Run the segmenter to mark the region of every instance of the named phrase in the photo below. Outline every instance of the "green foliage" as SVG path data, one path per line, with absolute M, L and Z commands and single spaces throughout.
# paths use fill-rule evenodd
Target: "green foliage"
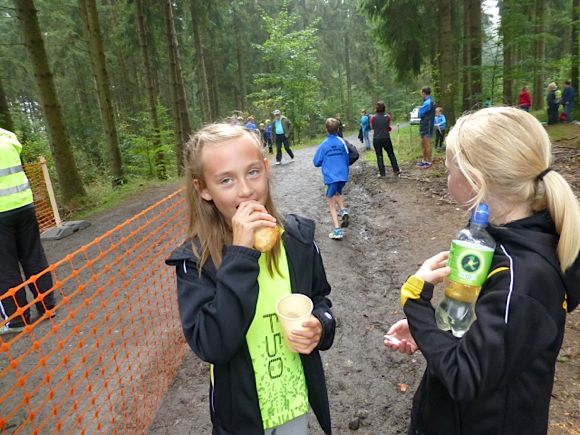
M 420 73 L 423 64 L 432 47 L 430 42 L 435 34 L 433 15 L 435 15 L 435 10 L 431 9 L 433 5 L 429 2 L 418 0 L 360 0 L 360 9 L 369 16 L 377 39 L 392 54 L 391 61 L 400 80 L 404 81 L 406 75 L 410 74 L 415 76 Z
M 62 216 L 68 220 L 81 220 L 101 211 L 115 208 L 119 204 L 128 199 L 141 190 L 161 186 L 176 184 L 175 178 L 164 181 L 145 179 L 136 177 L 129 179 L 127 183 L 113 188 L 109 180 L 101 179 L 94 183 L 90 184 L 87 190 L 87 197 L 81 200 L 77 200 L 69 209 L 65 210 L 66 216 Z
M 129 122 L 121 124 L 119 130 L 119 140 L 125 168 L 128 176 L 151 178 L 155 178 L 155 155 L 160 152 L 164 154 L 165 166 L 169 169 L 168 173 L 177 174 L 175 154 L 173 146 L 174 141 L 172 127 L 172 122 L 167 110 L 163 106 L 158 105 L 157 110 L 160 127 L 159 138 L 160 145 L 156 148 L 154 138 L 155 134 L 149 112 L 145 111 L 138 113 L 135 117 L 130 118 Z
M 274 65 L 271 72 L 259 73 L 255 75 L 255 85 L 261 90 L 249 96 L 253 100 L 255 105 L 263 110 L 269 107 L 282 109 L 292 121 L 299 140 L 300 133 L 309 122 L 311 113 L 316 113 L 319 87 L 317 75 L 319 68 L 316 47 L 317 31 L 313 26 L 303 30 L 295 31 L 291 30 L 298 20 L 298 16 L 289 13 L 286 9 L 282 9 L 276 17 L 263 16 L 269 38 L 262 45 L 254 44 L 255 48 L 261 53 L 264 60 Z
M 405 125 L 397 129 L 395 127 L 391 133 L 391 138 L 398 163 L 411 163 L 416 161 L 421 158 L 422 154 L 421 149 L 421 142 L 417 125 Z M 372 150 L 364 153 L 363 158 L 366 161 L 372 163 L 376 163 L 376 153 Z M 389 162 L 385 152 L 386 165 Z

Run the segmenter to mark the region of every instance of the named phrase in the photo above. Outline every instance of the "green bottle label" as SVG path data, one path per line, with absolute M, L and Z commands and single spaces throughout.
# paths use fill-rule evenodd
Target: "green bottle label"
M 453 240 L 451 245 L 448 264 L 451 269 L 450 279 L 455 282 L 471 286 L 482 286 L 488 274 L 494 254 L 494 249 L 484 246 L 469 242 L 457 240 Z

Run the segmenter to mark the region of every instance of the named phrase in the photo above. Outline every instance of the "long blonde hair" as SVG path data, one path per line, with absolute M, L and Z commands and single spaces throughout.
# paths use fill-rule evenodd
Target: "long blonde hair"
M 223 123 L 218 123 L 205 126 L 189 139 L 185 147 L 185 176 L 187 200 L 189 215 L 188 236 L 192 241 L 194 254 L 200 259 L 198 264 L 199 272 L 210 256 L 217 269 L 221 265 L 223 248 L 232 243 L 232 235 L 231 226 L 219 211 L 213 202 L 204 200 L 194 185 L 195 180 L 202 188 L 205 184 L 201 160 L 202 152 L 205 147 L 222 143 L 234 139 L 249 139 L 263 157 L 263 149 L 260 138 L 255 134 L 240 126 Z M 275 271 L 280 274 L 278 263 L 280 252 L 280 240 L 268 254 L 268 271 L 272 277 Z M 268 180 L 268 193 L 265 207 L 280 225 L 282 220 L 275 207 L 271 195 L 270 183 Z M 197 236 L 201 245 L 201 252 L 198 251 L 193 241 Z
M 564 178 L 554 170 L 549 171 L 542 178 L 537 176 L 550 166 L 552 157 L 550 137 L 535 117 L 522 110 L 509 107 L 492 107 L 462 116 L 451 130 L 446 140 L 447 148 L 460 170 L 476 193 L 472 206 L 482 202 L 491 196 L 500 200 L 502 204 L 525 205 L 535 213 L 547 209 L 560 236 L 557 251 L 562 271 L 566 270 L 578 256 L 580 249 L 580 206 L 571 188 Z M 493 224 L 493 210 L 490 210 L 492 217 Z

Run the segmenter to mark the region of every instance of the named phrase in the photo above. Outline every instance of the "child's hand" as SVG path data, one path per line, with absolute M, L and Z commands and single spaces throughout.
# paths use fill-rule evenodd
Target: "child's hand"
M 309 320 L 305 321 L 302 325 L 305 329 L 301 330 L 293 330 L 291 334 L 288 338 L 288 340 L 293 346 L 296 351 L 302 354 L 310 354 L 319 344 L 322 334 L 322 326 L 319 320 L 312 315 Z
M 428 259 L 424 263 L 414 275 L 424 280 L 435 285 L 443 281 L 449 274 L 451 270 L 447 265 L 447 261 L 449 256 L 449 251 L 443 251 Z
M 246 201 L 239 205 L 232 219 L 233 245 L 242 246 L 249 248 L 253 248 L 253 240 L 254 232 L 257 228 L 265 226 L 276 227 L 276 219 L 269 214 L 263 205 L 255 201 Z
M 403 319 L 393 324 L 385 336 L 384 345 L 394 351 L 398 351 L 405 354 L 412 355 L 418 348 L 416 343 L 410 333 L 408 323 L 406 319 Z

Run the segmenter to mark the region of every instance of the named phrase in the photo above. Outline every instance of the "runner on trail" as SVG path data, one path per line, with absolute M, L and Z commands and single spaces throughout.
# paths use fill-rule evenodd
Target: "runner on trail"
M 440 253 L 429 259 L 406 281 L 401 290 L 401 299 L 406 318 L 391 327 L 387 334 L 395 336 L 396 343 L 385 339 L 385 347 L 411 355 L 419 348 L 427 361 L 427 368 L 414 398 L 409 434 L 545 434 L 548 430 L 548 416 L 556 362 L 563 338 L 567 313 L 577 307 L 580 296 L 580 208 L 572 190 L 562 176 L 551 166 L 551 142 L 543 126 L 530 114 L 517 108 L 493 107 L 461 117 L 447 137 L 448 192 L 463 207 L 472 208 L 481 203 L 488 203 L 490 212 L 490 224 L 487 229 L 497 244 L 490 273 L 480 292 L 475 308 L 477 319 L 460 339 L 438 328 L 431 300 L 435 285 L 442 282 L 450 270 L 447 266 L 448 252 Z
M 243 128 L 226 124 L 212 124 L 198 131 L 186 145 L 186 184 L 189 213 L 188 240 L 171 254 L 166 263 L 176 267 L 179 312 L 186 340 L 196 355 L 210 364 L 210 411 L 214 434 L 307 434 L 309 409 L 313 410 L 324 432 L 331 434 L 330 413 L 325 379 L 319 351 L 329 349 L 334 340 L 335 322 L 328 297 L 331 288 L 327 281 L 320 253 L 314 241 L 315 222 L 297 215 L 289 215 L 282 219 L 276 210 L 270 193 L 270 169 L 268 160 L 264 158 L 259 137 Z M 279 298 L 292 293 L 305 293 L 313 302 L 312 317 L 287 338 L 298 351 L 294 352 L 285 344 L 275 308 Z M 255 231 L 264 228 L 277 228 L 274 248 L 263 254 L 253 248 Z
M 325 125 L 328 136 L 319 146 L 313 159 L 313 163 L 315 167 L 321 167 L 322 173 L 326 187 L 326 197 L 330 212 L 333 225 L 333 230 L 329 233 L 329 238 L 339 240 L 343 239 L 343 228 L 348 226 L 350 217 L 343 200 L 342 193 L 344 187 L 348 181 L 349 175 L 349 161 L 348 150 L 343 138 L 338 136 L 339 131 L 340 121 L 334 118 L 327 118 Z M 341 223 L 339 226 L 338 219 L 339 214 L 341 218 Z

